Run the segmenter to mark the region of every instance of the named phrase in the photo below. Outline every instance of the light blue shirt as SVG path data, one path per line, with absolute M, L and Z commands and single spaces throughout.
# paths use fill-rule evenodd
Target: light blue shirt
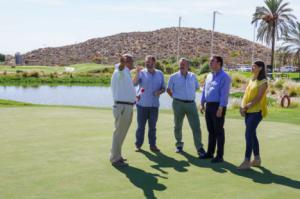
M 221 69 L 221 70 L 216 73 L 217 74 L 211 73 L 209 73 L 205 81 L 205 83 L 202 94 L 201 100 L 201 104 L 203 104 L 207 102 L 219 102 L 221 107 L 226 107 L 228 103 L 229 94 L 231 85 L 231 79 L 229 75 Z
M 168 89 L 171 89 L 172 93 L 172 97 L 177 99 L 184 100 L 195 100 L 195 94 L 197 89 L 199 89 L 199 84 L 196 77 L 194 73 L 190 72 L 188 72 L 186 76 L 183 76 L 180 71 L 171 75 L 171 76 L 168 83 Z
M 149 73 L 147 69 L 143 69 L 139 74 L 138 84 L 139 86 L 139 90 L 138 94 L 140 94 L 140 98 L 137 103 L 137 105 L 144 107 L 159 107 L 159 96 L 155 96 L 155 92 L 160 90 L 165 89 L 165 84 L 164 77 L 163 73 L 159 70 L 155 69 L 155 73 Z M 143 88 L 144 92 L 142 93 L 141 91 Z

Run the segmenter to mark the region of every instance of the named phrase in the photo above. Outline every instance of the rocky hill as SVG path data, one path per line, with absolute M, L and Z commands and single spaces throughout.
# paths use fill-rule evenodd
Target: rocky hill
M 117 60 L 118 54 L 126 53 L 130 53 L 134 55 L 136 59 L 143 59 L 147 54 L 151 54 L 161 58 L 173 57 L 177 55 L 177 28 L 165 28 L 154 31 L 146 32 L 140 32 L 122 33 L 107 37 L 91 39 L 84 42 L 73 45 L 59 47 L 43 48 L 31 51 L 23 55 L 23 60 L 26 65 L 68 65 L 78 63 L 82 63 L 91 62 L 94 58 L 99 58 L 108 63 L 115 63 Z M 215 32 L 214 41 L 214 53 L 221 55 L 225 58 L 225 63 L 229 64 L 246 63 L 251 63 L 252 47 L 252 42 L 248 40 L 239 37 L 221 33 Z M 211 37 L 211 31 L 202 29 L 188 28 L 181 28 L 180 33 L 181 37 L 180 41 L 181 45 L 180 51 L 180 55 L 188 58 L 206 55 L 210 55 Z M 261 59 L 268 62 L 270 58 L 270 50 L 263 45 L 255 44 L 255 58 Z

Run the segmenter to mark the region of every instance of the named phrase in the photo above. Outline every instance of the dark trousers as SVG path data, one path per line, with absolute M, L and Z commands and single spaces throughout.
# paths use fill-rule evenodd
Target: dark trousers
M 208 132 L 209 133 L 208 140 L 208 147 L 207 154 L 213 156 L 215 152 L 216 144 L 217 146 L 217 157 L 222 158 L 223 158 L 224 152 L 225 135 L 224 126 L 226 110 L 226 107 L 223 108 L 223 113 L 222 117 L 218 118 L 216 115 L 219 105 L 219 103 L 206 103 L 206 110 L 205 115 Z
M 246 141 L 246 146 L 245 159 L 250 160 L 252 152 L 252 150 L 255 156 L 259 156 L 259 143 L 256 134 L 256 130 L 258 126 L 262 119 L 262 115 L 261 112 L 257 112 L 255 113 L 246 113 L 245 119 L 246 129 L 245 135 Z
M 148 138 L 150 146 L 150 147 L 155 146 L 156 146 L 156 125 L 158 118 L 158 107 L 146 107 L 138 106 L 137 104 L 137 117 L 138 127 L 136 131 L 136 140 L 135 144 L 137 147 L 141 147 L 143 145 L 145 132 L 145 127 L 148 120 Z

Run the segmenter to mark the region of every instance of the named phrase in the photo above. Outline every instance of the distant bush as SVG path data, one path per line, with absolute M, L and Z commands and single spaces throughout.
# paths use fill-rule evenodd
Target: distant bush
M 201 63 L 201 62 L 200 58 L 196 57 L 194 59 L 193 57 L 190 61 L 190 63 L 191 67 L 198 68 L 200 67 Z
M 247 80 L 246 77 L 238 73 L 235 73 L 231 75 L 232 83 L 232 87 L 238 88 L 239 87 L 241 86 L 239 85 L 246 83 Z
M 5 55 L 4 54 L 0 54 L 0 62 L 4 62 L 5 60 Z
M 200 64 L 203 64 L 207 62 L 208 64 L 209 60 L 209 56 L 207 55 L 203 55 L 205 56 L 201 56 L 200 59 Z
M 173 67 L 169 65 L 170 66 L 166 66 L 165 69 L 165 73 L 167 74 L 171 74 L 175 72 L 174 69 L 174 67 Z
M 27 78 L 32 77 L 37 78 L 41 77 L 40 76 L 39 72 L 35 71 L 31 72 L 25 72 L 27 71 L 23 72 L 22 73 L 22 77 Z
M 300 83 L 299 83 L 292 81 L 286 81 L 283 86 L 285 91 L 287 92 L 290 97 L 295 97 L 300 96 Z
M 208 73 L 210 70 L 208 62 L 205 62 L 205 64 L 204 62 L 200 68 L 200 72 L 199 73 L 201 74 Z
M 113 73 L 115 69 L 114 67 L 106 67 L 102 69 L 102 73 Z
M 282 89 L 285 82 L 285 80 L 281 79 L 279 79 L 274 82 L 274 87 L 278 89 Z
M 50 78 L 58 78 L 58 73 L 57 72 L 54 72 L 50 73 Z
M 163 71 L 161 72 L 167 72 L 165 71 L 165 67 L 160 61 L 156 61 L 156 69 Z
M 104 59 L 100 56 L 95 56 L 92 58 L 92 62 L 99 64 L 102 64 Z

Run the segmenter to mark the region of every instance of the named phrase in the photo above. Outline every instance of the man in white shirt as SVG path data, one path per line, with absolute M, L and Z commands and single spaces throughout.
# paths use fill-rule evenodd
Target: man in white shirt
M 133 60 L 132 56 L 128 54 L 124 54 L 120 59 L 120 63 L 116 68 L 112 76 L 111 81 L 111 87 L 113 96 L 114 104 L 113 109 L 113 113 L 115 120 L 115 129 L 113 135 L 112 146 L 110 160 L 113 166 L 128 166 L 121 154 L 122 145 L 126 136 L 128 130 L 131 124 L 133 115 L 133 106 L 135 103 L 136 97 L 136 93 L 131 77 L 130 72 L 133 68 Z

